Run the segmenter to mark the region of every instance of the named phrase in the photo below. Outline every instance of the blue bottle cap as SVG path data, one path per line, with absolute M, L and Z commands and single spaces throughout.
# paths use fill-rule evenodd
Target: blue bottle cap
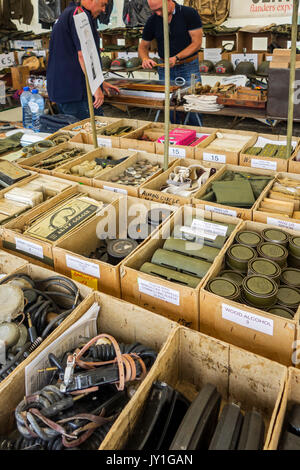
M 38 90 L 37 89 L 33 89 L 32 92 L 32 94 L 38 94 Z
M 29 91 L 29 87 L 25 86 L 27 87 L 23 87 L 23 91 Z

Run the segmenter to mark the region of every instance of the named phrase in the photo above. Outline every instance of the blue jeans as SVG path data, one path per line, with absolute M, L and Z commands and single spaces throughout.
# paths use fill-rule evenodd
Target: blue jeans
M 181 77 L 185 79 L 186 83 L 185 83 L 184 87 L 187 87 L 191 85 L 191 75 L 195 74 L 196 78 L 196 82 L 201 82 L 201 77 L 199 67 L 199 62 L 197 58 L 191 62 L 182 64 L 170 68 L 170 81 L 174 82 L 177 77 Z M 187 124 L 193 126 L 199 126 L 195 113 L 191 113 Z M 174 114 L 172 111 L 170 114 L 170 119 L 172 123 L 178 124 L 181 122 L 180 117 L 180 113 L 176 111 L 176 118 L 174 123 Z M 165 81 L 165 72 L 164 67 L 158 67 L 159 79 Z M 199 116 L 201 120 L 201 115 L 199 115 Z
M 58 108 L 60 113 L 65 114 L 72 115 L 76 117 L 79 121 L 86 119 L 90 117 L 89 111 L 88 102 L 87 100 L 83 100 L 81 101 L 77 101 L 65 103 L 57 103 Z M 103 116 L 104 114 L 102 109 L 101 107 L 97 109 L 94 108 L 94 112 L 95 116 Z

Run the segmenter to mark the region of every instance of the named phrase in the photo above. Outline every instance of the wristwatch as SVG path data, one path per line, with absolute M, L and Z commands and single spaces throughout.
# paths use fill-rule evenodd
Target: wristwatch
M 176 55 L 175 56 L 178 63 L 181 59 Z

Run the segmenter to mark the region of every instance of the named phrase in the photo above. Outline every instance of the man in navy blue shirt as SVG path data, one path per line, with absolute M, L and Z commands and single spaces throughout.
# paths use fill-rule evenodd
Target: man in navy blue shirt
M 170 53 L 170 80 L 174 82 L 177 77 L 181 77 L 185 79 L 187 85 L 191 85 L 191 75 L 196 74 L 196 81 L 201 81 L 199 69 L 198 53 L 202 44 L 203 32 L 201 19 L 197 11 L 193 8 L 180 5 L 171 0 L 167 0 L 168 19 L 169 25 Z M 143 32 L 142 40 L 139 46 L 139 54 L 143 62 L 142 63 L 144 69 L 151 69 L 157 65 L 156 62 L 149 57 L 150 44 L 153 39 L 157 39 L 158 51 L 162 63 L 164 60 L 164 44 L 162 0 L 148 0 L 149 6 L 153 13 L 146 22 Z M 160 80 L 164 80 L 164 67 L 158 67 L 158 71 Z M 188 124 L 198 124 L 193 115 Z
M 47 70 L 47 89 L 50 100 L 56 102 L 60 113 L 73 115 L 80 120 L 85 119 L 89 117 L 89 112 L 84 70 L 84 62 L 79 39 L 76 31 L 74 19 L 74 14 L 78 4 L 72 2 L 63 12 L 54 25 L 50 41 L 49 54 L 49 58 Z M 100 58 L 100 40 L 96 25 L 96 19 L 99 14 L 104 11 L 109 0 L 82 0 L 80 8 L 87 14 L 99 56 Z M 103 92 L 110 94 L 111 89 L 118 93 L 119 89 L 104 81 L 102 86 L 97 89 L 94 95 L 94 101 L 95 115 L 103 115 L 103 111 L 101 107 L 104 101 L 104 96 Z

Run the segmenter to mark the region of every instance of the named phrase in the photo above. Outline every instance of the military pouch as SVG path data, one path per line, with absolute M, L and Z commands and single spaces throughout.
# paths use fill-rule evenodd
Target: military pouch
M 252 207 L 255 202 L 254 195 L 250 183 L 247 181 L 237 181 L 233 184 L 229 182 L 220 181 L 212 183 L 213 190 L 215 194 L 217 203 L 230 206 L 241 207 Z

